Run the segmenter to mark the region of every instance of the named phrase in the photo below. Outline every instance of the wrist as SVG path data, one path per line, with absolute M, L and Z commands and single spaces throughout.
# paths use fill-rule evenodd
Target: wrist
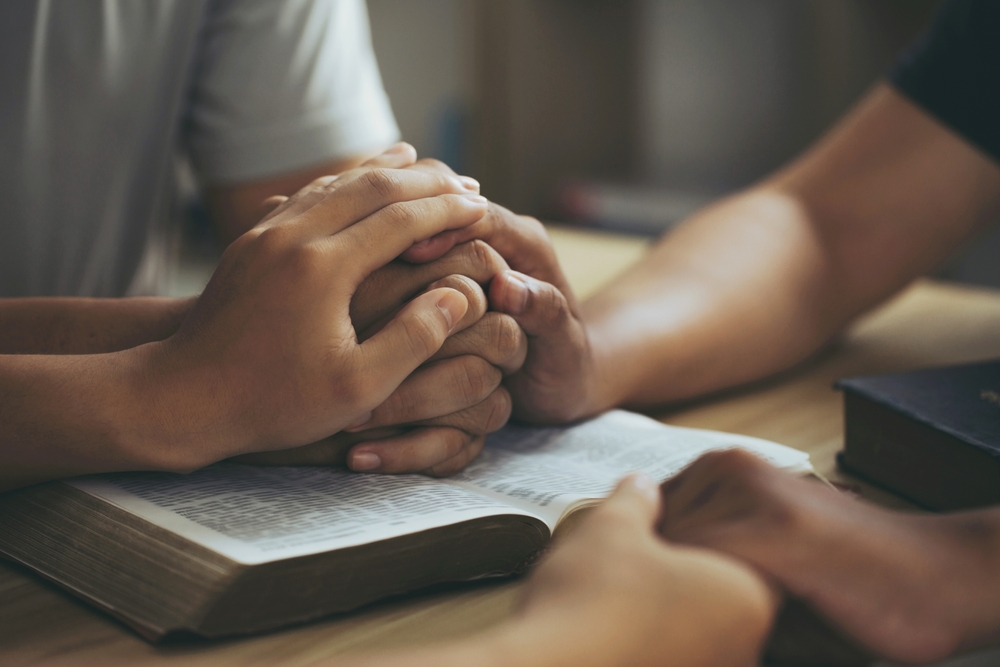
M 117 384 L 122 390 L 116 406 L 117 445 L 127 460 L 134 462 L 134 469 L 180 472 L 188 472 L 241 452 L 237 443 L 239 431 L 235 420 L 229 419 L 225 401 L 230 393 L 216 389 L 211 370 L 186 361 L 171 339 L 146 344 L 117 353 L 119 357 Z
M 615 330 L 607 331 L 599 322 L 591 324 L 584 320 L 584 325 L 588 333 L 592 371 L 588 379 L 587 395 L 588 399 L 586 409 L 588 415 L 598 414 L 610 409 L 631 404 L 638 382 L 634 375 L 633 368 L 635 360 L 631 355 L 617 353 Z

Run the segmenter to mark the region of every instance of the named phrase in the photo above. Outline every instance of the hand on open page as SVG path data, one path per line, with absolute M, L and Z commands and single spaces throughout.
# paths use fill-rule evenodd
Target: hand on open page
M 480 453 L 486 436 L 504 425 L 511 414 L 511 398 L 500 380 L 519 371 L 527 352 L 527 337 L 512 317 L 498 312 L 486 312 L 488 305 L 484 292 L 494 278 L 510 266 L 486 241 L 474 239 L 450 245 L 431 261 L 418 264 L 396 259 L 375 271 L 361 283 L 351 302 L 351 318 L 362 342 L 378 332 L 413 298 L 432 289 L 451 288 L 464 293 L 470 305 L 462 324 L 433 357 L 409 376 L 386 401 L 348 430 L 303 447 L 241 456 L 241 462 L 274 465 L 348 465 L 352 470 L 385 473 L 421 472 L 438 477 L 457 473 Z M 404 168 L 438 177 L 459 178 L 468 189 L 478 192 L 478 184 L 471 179 L 459 177 L 444 164 L 434 160 L 418 160 L 411 146 L 401 144 L 362 165 L 361 169 Z M 285 197 L 276 197 L 264 203 L 268 211 L 284 203 Z
M 856 500 L 817 482 L 789 475 L 744 451 L 734 450 L 707 454 L 664 486 L 664 507 L 659 530 L 670 540 L 719 550 L 742 559 L 769 576 L 833 621 L 849 636 L 882 657 L 895 661 L 921 663 L 941 659 L 960 649 L 982 646 L 1000 640 L 1000 615 L 996 604 L 1000 591 L 1000 513 L 996 510 L 940 515 L 895 512 Z
M 278 449 L 310 443 L 359 422 L 390 396 L 409 374 L 439 350 L 448 335 L 474 323 L 466 293 L 455 282 L 421 294 L 395 312 L 379 331 L 365 340 L 357 339 L 349 310 L 352 297 L 364 280 L 416 241 L 447 229 L 470 224 L 483 216 L 486 202 L 459 179 L 416 171 L 363 168 L 318 181 L 277 206 L 261 223 L 227 248 L 213 278 L 176 335 L 143 354 L 158 369 L 145 383 L 164 424 L 185 423 L 184 435 L 209 444 L 191 458 L 163 462 L 167 468 L 191 468 L 229 455 L 264 449 Z M 173 454 L 185 450 L 183 437 L 160 447 Z

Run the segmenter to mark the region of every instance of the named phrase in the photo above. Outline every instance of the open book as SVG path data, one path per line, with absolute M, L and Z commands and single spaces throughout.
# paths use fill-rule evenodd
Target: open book
M 669 478 L 706 451 L 740 446 L 794 473 L 811 471 L 807 454 L 766 441 L 737 435 L 667 426 L 637 414 L 615 411 L 574 427 L 541 429 L 509 426 L 490 436 L 482 455 L 459 475 L 442 481 L 414 475 L 395 476 L 355 474 L 330 468 L 260 467 L 222 463 L 185 475 L 165 473 L 126 473 L 94 476 L 41 485 L 0 496 L 0 551 L 119 618 L 151 641 L 179 631 L 214 637 L 260 631 L 358 607 L 379 599 L 436 584 L 512 574 L 522 569 L 574 512 L 606 496 L 619 478 L 632 471 L 643 471 L 658 479 Z

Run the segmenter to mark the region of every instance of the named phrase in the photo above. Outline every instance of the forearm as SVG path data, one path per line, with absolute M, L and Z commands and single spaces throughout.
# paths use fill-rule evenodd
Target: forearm
M 624 402 L 641 405 L 685 398 L 752 380 L 787 367 L 808 356 L 855 317 L 939 264 L 993 219 L 1000 205 L 1000 168 L 889 87 L 880 84 L 831 134 L 762 185 L 703 211 L 656 246 L 647 259 L 583 305 L 607 393 L 604 407 Z
M 760 189 L 726 200 L 700 213 L 657 244 L 639 264 L 583 304 L 583 316 L 589 331 L 605 392 L 603 408 L 618 404 L 648 405 L 686 398 L 749 381 L 787 367 L 811 354 L 838 329 L 857 306 L 837 295 L 827 253 L 805 210 L 794 197 L 774 189 Z
M 142 448 L 136 435 L 140 421 L 149 418 L 149 411 L 137 406 L 139 372 L 137 354 L 131 351 L 93 355 L 0 355 L 0 491 L 60 477 L 99 472 L 150 468 L 153 460 Z
M 100 299 L 82 298 L 22 298 L 0 299 L 0 354 L 92 354 L 112 352 L 167 338 L 177 330 L 195 299 L 149 298 Z

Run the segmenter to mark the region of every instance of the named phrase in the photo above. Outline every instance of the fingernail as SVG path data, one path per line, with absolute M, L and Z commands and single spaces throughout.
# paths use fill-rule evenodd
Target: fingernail
M 527 285 L 520 279 L 508 273 L 507 278 L 507 288 L 509 296 L 507 296 L 507 314 L 516 315 L 522 314 L 527 305 L 529 290 Z
M 362 415 L 345 429 L 347 431 L 351 431 L 359 429 L 370 421 L 372 417 L 372 413 L 370 411 Z
M 369 471 L 378 468 L 381 464 L 380 458 L 374 452 L 362 452 L 358 453 L 353 453 L 351 457 L 350 468 L 355 471 Z
M 437 302 L 437 306 L 444 316 L 447 324 L 449 333 L 452 331 L 455 325 L 464 315 L 468 307 L 468 302 L 464 296 L 459 292 L 449 289 L 441 299 Z
M 474 191 L 478 193 L 480 189 L 480 183 L 476 179 L 466 176 L 460 176 L 459 180 L 463 186 L 467 189 Z
M 463 196 L 470 201 L 476 204 L 484 205 L 488 205 L 488 200 L 480 194 L 470 193 Z
M 633 475 L 626 479 L 626 483 L 628 484 L 651 500 L 656 501 L 659 496 L 659 486 L 655 480 L 646 474 L 641 472 Z

